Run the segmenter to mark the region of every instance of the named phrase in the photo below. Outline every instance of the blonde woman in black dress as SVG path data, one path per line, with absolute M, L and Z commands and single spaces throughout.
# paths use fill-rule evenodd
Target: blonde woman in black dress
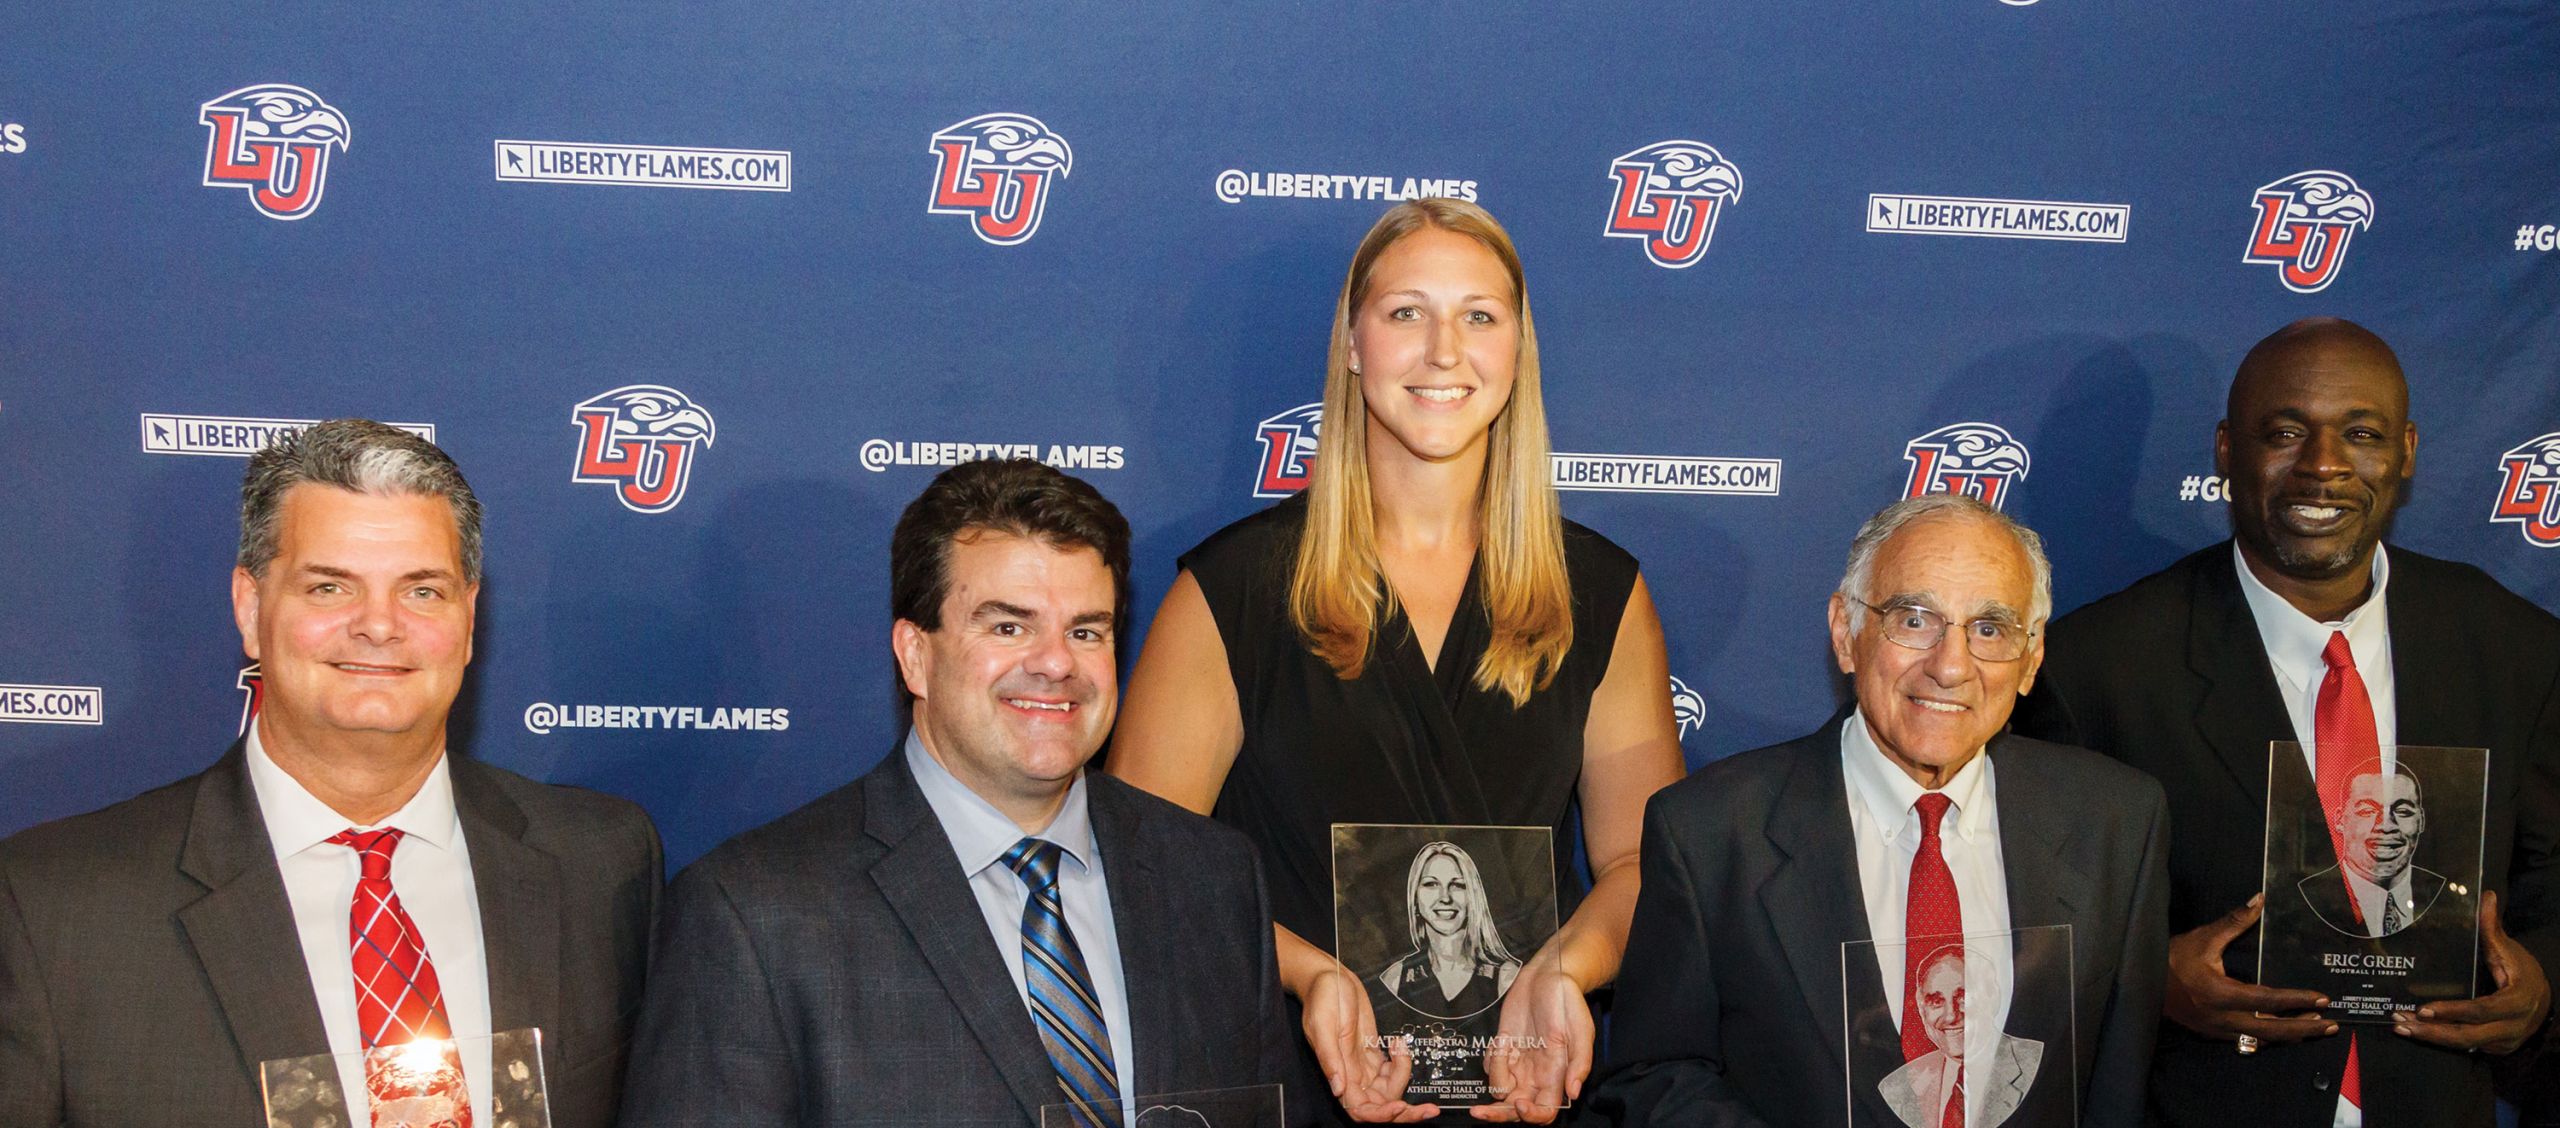
M 1381 1051 L 1365 979 L 1333 958 L 1329 827 L 1335 823 L 1526 825 L 1580 833 L 1592 883 L 1558 865 L 1560 930 L 1522 963 L 1499 1009 L 1505 1045 L 1544 1047 L 1517 1059 L 1488 1054 L 1487 1073 L 1508 1099 L 1469 1110 L 1483 1119 L 1548 1121 L 1589 1071 L 1594 1024 L 1584 995 L 1614 980 L 1636 896 L 1643 802 L 1681 772 L 1660 624 L 1634 558 L 1598 534 L 1562 519 L 1552 481 L 1535 334 L 1518 254 L 1498 222 L 1474 204 L 1430 198 L 1391 208 L 1359 245 L 1336 306 L 1317 453 L 1306 492 L 1227 527 L 1184 556 L 1129 683 L 1108 769 L 1162 796 L 1241 828 L 1262 846 L 1284 986 L 1299 1006 L 1314 1068 L 1352 1120 L 1414 1122 L 1444 1111 L 1403 1101 L 1412 1062 L 1400 1044 Z

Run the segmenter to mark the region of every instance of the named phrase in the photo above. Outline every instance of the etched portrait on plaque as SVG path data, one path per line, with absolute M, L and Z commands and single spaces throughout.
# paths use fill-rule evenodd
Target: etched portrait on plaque
M 260 1081 L 268 1128 L 550 1128 L 539 1029 L 527 1028 L 493 1035 L 452 1039 L 427 1038 L 343 1054 L 321 1054 L 260 1062 Z
M 2072 1128 L 2078 1113 L 2070 926 L 2051 926 L 1887 942 L 1859 941 L 1841 945 L 1847 1116 L 1856 1128 L 1941 1128 L 1952 1123 L 1977 1128 Z
M 2392 1012 L 2435 1000 L 2473 998 L 2478 965 L 2478 920 L 2488 752 L 2478 749 L 2401 746 L 2346 758 L 2333 765 L 2306 756 L 2298 743 L 2275 742 L 2270 749 L 2259 970 L 2261 985 L 2318 991 L 2331 997 L 2330 1017 L 2349 1022 L 2388 1022 Z
M 1508 1045 L 1500 1030 L 1500 1006 L 1523 964 L 1558 929 L 1552 835 L 1548 828 L 1339 824 L 1333 827 L 1337 958 L 1363 978 L 1382 1039 L 1409 1039 L 1414 1064 L 1405 1099 L 1452 1109 L 1499 1100 L 1488 1077 L 1487 1054 L 1537 1054 L 1546 1047 Z

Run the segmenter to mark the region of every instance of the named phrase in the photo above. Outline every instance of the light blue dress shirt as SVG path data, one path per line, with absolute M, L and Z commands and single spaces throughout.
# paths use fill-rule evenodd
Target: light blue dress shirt
M 1020 826 L 958 780 L 934 758 L 911 727 L 902 749 L 906 762 L 947 837 L 1028 1015 L 1029 1005 L 1023 961 L 1021 924 L 1030 893 L 1023 880 L 998 860 L 1027 834 Z M 1102 857 L 1092 831 L 1086 781 L 1080 772 L 1050 825 L 1029 835 L 1057 844 L 1063 850 L 1058 882 L 1064 916 L 1082 954 L 1104 1016 L 1121 1097 L 1134 1099 L 1132 1040 L 1125 977 Z

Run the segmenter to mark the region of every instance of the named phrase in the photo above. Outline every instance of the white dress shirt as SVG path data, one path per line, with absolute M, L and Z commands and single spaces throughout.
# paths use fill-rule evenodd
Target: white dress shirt
M 2370 695 L 2386 771 L 2396 758 L 2396 698 L 2385 600 L 2389 575 L 2387 551 L 2377 544 L 2371 571 L 2372 594 L 2341 620 L 2325 623 L 2310 618 L 2263 584 L 2241 556 L 2235 541 L 2234 560 L 2244 596 L 2267 654 L 2307 767 L 2317 779 L 2315 713 L 2318 690 L 2327 673 L 2323 653 L 2333 632 L 2344 631 L 2359 675 Z
M 2370 696 L 2385 773 L 2391 771 L 2396 759 L 2396 682 L 2393 674 L 2386 602 L 2389 569 L 2387 549 L 2377 543 L 2371 568 L 2371 595 L 2341 620 L 2325 623 L 2312 619 L 2267 587 L 2253 573 L 2234 540 L 2233 555 L 2243 594 L 2257 627 L 2307 767 L 2316 781 L 2318 774 L 2314 717 L 2319 686 L 2328 673 L 2322 654 L 2333 631 L 2344 631 L 2359 675 Z M 2332 1128 L 2362 1128 L 2360 1109 L 2340 1096 Z M 2372 925 L 2380 922 L 2378 897 L 2365 904 Z M 2372 891 L 2368 885 L 2356 891 L 2361 901 Z
M 362 1050 L 352 965 L 351 910 L 361 872 L 360 852 L 326 840 L 348 830 L 400 829 L 405 834 L 393 852 L 391 879 L 395 893 L 418 929 L 437 974 L 451 1032 L 456 1039 L 487 1038 L 492 1020 L 479 905 L 468 853 L 455 804 L 448 763 L 441 757 L 416 795 L 400 809 L 373 826 L 355 826 L 304 788 L 270 758 L 255 724 L 246 737 L 246 760 L 251 783 L 282 875 L 304 959 L 332 1054 L 339 1055 L 342 1084 L 351 1103 L 363 1101 Z M 488 1124 L 489 1045 L 483 1041 L 463 1044 L 462 1062 L 477 1123 Z
M 1926 791 L 1881 751 L 1859 712 L 1853 710 L 1841 733 L 1843 771 L 1864 905 L 1889 1015 L 1896 1029 L 1901 1027 L 1906 973 L 1905 931 L 1911 869 L 1923 836 L 1916 804 Z M 1976 999 L 1991 995 L 2002 1000 L 1996 1014 L 1967 1013 L 1967 1059 L 1991 1060 L 2014 990 L 2014 954 L 2007 936 L 2011 926 L 1997 811 L 1996 776 L 1990 756 L 1978 753 L 1939 790 L 1952 802 L 1940 826 L 1941 851 L 1957 891 L 1965 935 L 2000 934 L 1999 943 L 1967 944 L 1967 953 L 1996 970 L 1999 984 L 1974 984 L 1969 960 L 1967 996 Z M 1967 1093 L 1967 1123 L 1981 1113 L 1982 1097 Z M 1952 1086 L 1955 1069 L 1942 1076 L 1942 1086 Z M 1946 1103 L 1943 1091 L 1933 1108 Z
M 911 728 L 902 754 L 950 843 L 1028 1015 L 1029 1003 L 1023 963 L 1022 921 L 1030 896 L 1027 884 L 999 859 L 1027 835 L 1020 826 L 958 780 L 928 752 Z M 1121 1098 L 1134 1099 L 1132 1043 L 1126 983 L 1102 858 L 1090 822 L 1087 782 L 1080 772 L 1050 825 L 1030 835 L 1060 846 L 1059 898 L 1067 924 L 1081 952 L 1103 1013 Z
M 2368 937 L 2379 937 L 2385 920 L 2383 909 L 2385 895 L 2398 902 L 2398 918 L 2404 927 L 2415 915 L 2413 867 L 2404 867 L 2387 891 L 2381 886 L 2362 877 L 2351 868 L 2341 865 L 2340 870 L 2356 901 Z

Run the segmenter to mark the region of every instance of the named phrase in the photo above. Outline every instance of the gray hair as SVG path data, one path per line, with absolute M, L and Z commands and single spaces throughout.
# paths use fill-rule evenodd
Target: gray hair
M 291 487 L 309 482 L 372 495 L 414 495 L 443 498 L 450 506 L 460 538 L 464 582 L 478 583 L 482 567 L 482 508 L 455 462 L 436 445 L 408 431 L 364 419 L 335 419 L 282 435 L 251 458 L 241 486 L 241 527 L 237 563 L 253 577 L 261 577 L 279 550 L 280 506 Z
M 1868 519 L 1854 537 L 1839 592 L 1851 599 L 1873 603 L 1870 585 L 1874 561 L 1884 543 L 1905 527 L 1919 520 L 1937 517 L 1965 517 L 1985 521 L 2007 532 L 2029 559 L 2034 579 L 2026 626 L 2033 629 L 2045 622 L 2052 608 L 2051 567 L 2038 534 L 2001 511 L 1968 496 L 1954 493 L 1932 493 L 1895 502 Z M 1864 617 L 1853 614 L 1849 617 L 1850 633 L 1855 636 Z

